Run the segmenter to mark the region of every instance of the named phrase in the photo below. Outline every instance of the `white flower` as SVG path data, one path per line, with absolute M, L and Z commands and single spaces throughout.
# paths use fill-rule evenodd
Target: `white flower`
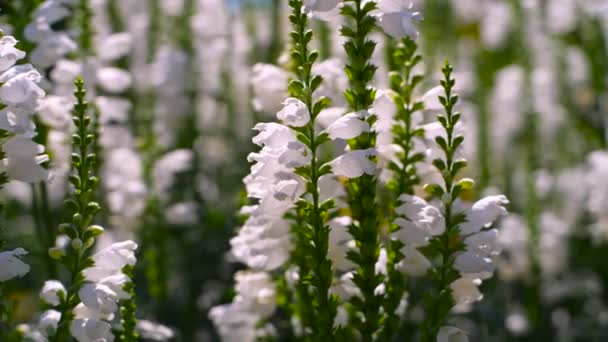
M 245 310 L 256 314 L 263 318 L 268 318 L 273 314 L 277 306 L 276 289 L 273 281 L 269 274 L 265 272 L 254 272 L 240 271 L 235 274 L 235 289 L 237 294 L 232 303 L 239 306 Z
M 460 306 L 467 305 L 475 302 L 481 300 L 483 296 L 477 287 L 481 284 L 481 280 L 473 278 L 467 277 L 462 277 L 450 284 L 450 288 L 452 291 L 452 296 L 457 305 Z
M 354 178 L 361 177 L 363 174 L 374 175 L 376 170 L 376 165 L 368 158 L 371 156 L 375 156 L 377 153 L 375 149 L 367 149 L 363 150 L 348 151 L 346 152 L 329 163 L 331 166 L 334 174 L 348 178 Z
M 467 235 L 478 232 L 483 228 L 492 223 L 501 216 L 506 215 L 507 212 L 505 207 L 509 202 L 507 198 L 503 195 L 497 195 L 495 196 L 487 196 L 474 203 L 472 207 L 464 210 L 466 217 L 466 222 L 459 225 L 460 233 L 462 235 Z
M 93 318 L 86 318 L 84 319 L 76 319 L 71 323 L 70 330 L 73 337 L 79 342 L 114 342 L 114 337 L 111 331 L 111 326 L 109 323 Z
M 425 256 L 412 246 L 404 246 L 401 251 L 404 255 L 404 259 L 399 262 L 396 266 L 396 268 L 407 274 L 411 276 L 421 276 L 425 275 L 432 265 L 431 263 Z
M 126 32 L 121 32 L 105 37 L 97 46 L 97 56 L 101 59 L 107 61 L 112 61 L 122 57 L 126 55 L 130 51 L 132 43 L 132 38 L 130 33 Z
M 349 113 L 339 118 L 327 128 L 327 132 L 332 140 L 337 139 L 343 139 L 345 140 L 357 137 L 362 133 L 369 131 L 369 124 L 360 118 L 360 113 Z
M 304 4 L 306 8 L 312 11 L 319 12 L 327 12 L 332 10 L 341 2 L 338 0 L 304 0 Z
M 90 309 L 99 313 L 104 316 L 112 314 L 116 312 L 118 308 L 117 304 L 119 300 L 118 295 L 107 286 L 102 284 L 94 283 L 85 283 L 78 293 L 80 299 L 85 306 Z
M 241 310 L 241 308 L 234 304 L 230 304 L 213 307 L 209 312 L 209 317 L 216 327 L 220 336 L 222 341 L 227 342 L 253 342 L 256 340 L 256 336 L 255 332 L 259 317 L 252 313 Z
M 310 114 L 306 106 L 307 105 L 298 99 L 291 97 L 286 99 L 283 103 L 284 107 L 277 113 L 277 118 L 282 121 L 287 125 L 295 127 L 302 127 L 306 125 L 310 120 Z
M 31 119 L 31 112 L 27 110 L 17 107 L 10 106 L 0 110 L 0 128 L 9 132 L 23 135 L 29 138 L 33 137 L 35 134 L 35 126 Z
M 84 270 L 83 273 L 86 279 L 93 282 L 97 282 L 120 271 L 125 265 L 134 265 L 136 262 L 135 251 L 138 247 L 136 243 L 130 240 L 115 243 L 95 254 L 93 258 L 95 265 Z
M 67 292 L 64 286 L 60 281 L 54 280 L 47 280 L 44 284 L 40 294 L 41 299 L 46 303 L 51 305 L 56 306 L 60 304 L 60 300 L 59 293 L 63 293 L 64 297 L 67 293 Z
M 167 327 L 158 323 L 145 320 L 138 320 L 137 322 L 136 329 L 139 334 L 143 338 L 147 340 L 160 341 L 167 341 L 172 339 L 175 335 L 174 331 Z
M 44 152 L 44 147 L 34 142 L 26 136 L 17 135 L 10 138 L 1 146 L 8 157 L 4 160 L 4 166 L 9 178 L 32 183 L 48 179 L 48 171 L 38 164 L 48 160 L 48 156 L 40 154 Z
M 328 222 L 328 226 L 330 227 L 328 256 L 335 268 L 340 271 L 345 271 L 353 269 L 355 265 L 352 261 L 347 258 L 347 252 L 351 249 L 355 248 L 355 243 L 352 237 L 348 232 L 348 228 L 352 223 L 352 218 L 348 216 L 341 216 L 333 219 Z
M 132 82 L 131 74 L 119 68 L 113 67 L 105 67 L 97 70 L 96 74 L 99 85 L 105 90 L 111 93 L 121 93 L 127 90 L 131 86 Z
M 25 65 L 16 66 L 8 70 L 0 76 L 0 82 L 5 82 L 0 88 L 0 98 L 3 103 L 28 109 L 33 111 L 37 107 L 39 99 L 44 96 L 44 92 L 37 84 L 41 79 L 41 75 L 28 64 Z
M 468 338 L 465 332 L 458 328 L 449 326 L 442 326 L 439 330 L 437 337 L 437 342 L 468 342 Z
M 315 75 L 320 75 L 323 77 L 323 81 L 315 91 L 313 94 L 315 98 L 326 97 L 330 99 L 333 107 L 345 106 L 347 104 L 343 95 L 348 86 L 349 81 L 345 72 L 344 71 L 344 62 L 339 58 L 332 58 L 312 64 L 312 73 Z
M 253 103 L 255 111 L 267 112 L 271 113 L 279 111 L 282 107 L 282 102 L 287 96 L 287 91 L 288 75 L 286 71 L 273 65 L 259 63 L 253 66 L 253 74 L 251 78 L 251 82 L 254 95 Z
M 72 123 L 72 117 L 71 112 L 73 108 L 73 102 L 67 97 L 51 95 L 44 98 L 40 102 L 38 110 L 38 114 L 41 120 L 52 128 L 58 130 L 67 131 Z
M 61 318 L 61 312 L 54 310 L 46 310 L 41 316 L 39 320 L 38 327 L 41 332 L 46 336 L 53 336 L 57 330 L 58 324 Z
M 0 281 L 5 281 L 17 277 L 21 277 L 28 273 L 31 267 L 20 260 L 21 256 L 28 254 L 23 248 L 18 248 L 11 251 L 0 252 Z
M 184 172 L 190 169 L 194 158 L 193 151 L 189 149 L 176 149 L 162 156 L 155 164 L 153 170 L 153 175 L 155 190 L 162 195 L 166 195 L 175 181 L 179 173 Z
M 415 39 L 418 35 L 418 32 L 415 23 L 421 20 L 423 16 L 418 12 L 414 12 L 404 7 L 399 0 L 379 0 L 377 5 L 380 13 L 378 15 L 378 24 L 384 31 L 386 33 L 396 39 L 400 39 L 408 36 Z
M 14 37 L 10 36 L 5 36 L 0 39 L 0 71 L 3 71 L 13 66 L 16 62 L 16 61 L 25 57 L 25 52 L 24 52 L 14 47 L 18 41 Z

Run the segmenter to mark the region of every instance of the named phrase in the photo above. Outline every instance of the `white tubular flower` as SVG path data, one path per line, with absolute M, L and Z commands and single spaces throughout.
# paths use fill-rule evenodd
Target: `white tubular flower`
M 106 36 L 96 47 L 97 55 L 101 60 L 108 61 L 113 61 L 118 59 L 128 54 L 131 48 L 132 44 L 132 37 L 130 33 L 126 32 L 122 32 Z
M 346 271 L 351 270 L 356 266 L 352 261 L 347 258 L 347 252 L 355 247 L 355 243 L 352 237 L 347 230 L 352 223 L 352 218 L 348 216 L 341 216 L 333 219 L 328 222 L 328 226 L 330 227 L 328 256 L 335 268 L 340 271 Z
M 289 75 L 286 71 L 273 65 L 259 63 L 253 66 L 253 74 L 251 78 L 252 87 L 254 94 L 253 105 L 255 110 L 263 112 L 274 113 L 278 111 L 282 108 L 282 104 L 285 98 L 287 98 L 287 87 Z
M 302 127 L 306 125 L 310 120 L 310 114 L 307 108 L 305 103 L 296 98 L 290 98 L 292 97 L 286 99 L 283 103 L 283 108 L 276 114 L 277 118 L 287 125 L 295 127 Z
M 265 272 L 256 272 L 240 271 L 235 274 L 235 289 L 237 293 L 233 303 L 246 311 L 259 315 L 262 319 L 270 317 L 275 311 L 277 304 L 276 291 L 275 286 L 269 274 Z
M 209 317 L 216 327 L 223 342 L 254 342 L 256 339 L 256 325 L 259 320 L 258 316 L 249 312 L 242 311 L 239 307 L 234 304 L 229 304 L 213 307 L 209 312 Z
M 482 299 L 483 297 L 477 286 L 481 285 L 481 280 L 479 279 L 468 277 L 462 277 L 450 284 L 450 288 L 452 291 L 452 296 L 457 306 L 461 307 L 470 305 L 471 304 Z
M 15 64 L 17 60 L 24 58 L 26 54 L 22 51 L 14 47 L 18 41 L 12 36 L 5 36 L 0 39 L 0 71 L 3 71 L 11 67 Z
M 174 338 L 175 334 L 173 330 L 165 326 L 158 323 L 146 320 L 138 320 L 137 322 L 136 329 L 140 336 L 146 340 L 159 341 L 159 342 L 168 341 Z
M 48 156 L 44 155 L 44 147 L 34 142 L 26 136 L 21 135 L 17 135 L 8 139 L 2 146 L 2 148 L 6 154 L 6 158 L 4 161 L 4 166 L 8 176 L 12 179 L 30 183 L 42 181 L 48 179 L 48 171 L 39 165 L 48 160 Z
M 157 192 L 163 196 L 167 196 L 169 190 L 174 183 L 179 173 L 189 170 L 191 167 L 194 157 L 193 151 L 189 149 L 176 149 L 162 156 L 154 165 L 153 172 L 154 185 Z
M 40 317 L 38 324 L 38 329 L 46 336 L 53 336 L 57 330 L 58 324 L 61 318 L 61 312 L 54 310 L 46 310 Z
M 314 63 L 312 67 L 312 73 L 315 75 L 323 75 L 323 81 L 312 95 L 316 98 L 326 97 L 330 99 L 333 107 L 342 107 L 347 105 L 346 101 L 343 95 L 348 86 L 349 82 L 344 70 L 344 62 L 339 58 L 331 58 L 320 62 Z M 317 115 L 317 120 L 320 118 Z
M 328 12 L 333 10 L 337 7 L 340 2 L 339 0 L 305 0 L 303 5 L 307 8 L 305 9 L 315 12 Z
M 437 337 L 437 342 L 468 342 L 468 338 L 465 332 L 458 328 L 449 326 L 444 326 L 439 329 Z
M 462 235 L 467 235 L 475 233 L 492 223 L 501 216 L 506 215 L 507 211 L 505 207 L 509 202 L 505 195 L 497 195 L 495 196 L 488 196 L 474 203 L 472 207 L 464 210 L 466 217 L 466 222 L 459 225 L 460 233 Z M 460 203 L 456 202 L 457 206 Z
M 114 342 L 114 337 L 111 331 L 111 326 L 109 323 L 93 318 L 86 318 L 84 319 L 76 319 L 71 323 L 70 332 L 75 339 L 79 342 Z
M 59 294 L 61 293 L 66 297 L 67 292 L 64 286 L 60 281 L 54 280 L 47 280 L 44 284 L 40 294 L 41 299 L 46 303 L 53 306 L 56 306 L 60 304 L 60 298 Z
M 115 243 L 95 254 L 93 258 L 95 265 L 84 270 L 83 273 L 86 279 L 93 282 L 98 282 L 107 277 L 116 274 L 126 265 L 134 265 L 136 262 L 135 251 L 138 247 L 136 243 L 130 240 Z
M 401 250 L 405 258 L 399 262 L 396 266 L 396 268 L 408 275 L 413 276 L 421 276 L 425 275 L 432 265 L 430 261 L 421 253 L 417 249 L 412 246 L 404 246 Z
M 339 176 L 350 178 L 354 178 L 361 177 L 363 174 L 374 175 L 376 171 L 376 164 L 369 159 L 370 156 L 375 156 L 377 153 L 375 149 L 367 149 L 363 150 L 346 151 L 347 152 L 328 163 L 332 168 L 333 173 Z
M 339 118 L 330 125 L 326 130 L 332 140 L 338 139 L 342 139 L 346 140 L 357 137 L 364 132 L 369 132 L 369 124 L 361 119 L 360 113 L 349 113 Z
M 118 273 L 113 275 L 112 275 L 102 279 L 99 283 L 106 286 L 115 293 L 118 299 L 121 300 L 129 299 L 131 298 L 130 294 L 123 289 L 125 284 L 132 280 L 126 275 L 122 273 Z
M 0 281 L 6 281 L 13 278 L 17 277 L 21 277 L 28 273 L 30 269 L 30 266 L 21 261 L 20 257 L 29 254 L 22 248 L 18 248 L 11 251 L 0 252 Z
M 85 306 L 90 309 L 99 313 L 103 316 L 107 316 L 116 312 L 118 308 L 117 304 L 119 300 L 118 295 L 107 286 L 102 284 L 94 283 L 85 283 L 78 293 L 80 299 Z
M 119 68 L 113 67 L 104 67 L 97 70 L 96 77 L 99 84 L 103 89 L 111 93 L 116 94 L 121 93 L 127 90 L 131 86 L 132 82 L 131 74 Z
M 41 80 L 41 76 L 30 64 L 26 64 L 13 67 L 0 75 L 0 80 L 3 84 L 0 88 L 0 99 L 4 103 L 10 106 L 15 106 L 26 109 L 33 112 L 38 105 L 38 100 L 45 95 L 44 91 L 37 85 Z
M 284 264 L 289 258 L 291 247 L 290 238 L 290 227 L 289 222 L 280 218 L 275 218 L 267 216 L 250 216 L 240 230 L 237 236 L 231 239 L 231 251 L 236 259 L 246 264 L 253 269 L 264 270 L 273 270 Z
M 405 7 L 400 0 L 379 0 L 377 4 L 378 10 L 377 16 L 378 18 L 378 24 L 383 30 L 387 34 L 396 39 L 400 39 L 408 36 L 414 39 L 418 37 L 418 32 L 415 23 L 421 21 L 422 17 L 421 13 L 412 11 L 412 10 Z

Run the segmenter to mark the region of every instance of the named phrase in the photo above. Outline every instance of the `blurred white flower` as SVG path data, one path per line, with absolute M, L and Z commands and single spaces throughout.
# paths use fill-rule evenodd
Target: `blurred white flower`
M 282 104 L 287 95 L 288 73 L 284 70 L 273 65 L 259 63 L 253 66 L 251 80 L 252 89 L 254 94 L 253 105 L 256 111 L 271 113 L 275 113 L 282 108 Z
M 23 248 L 18 248 L 13 250 L 9 251 L 0 252 L 0 281 L 4 281 L 9 280 L 16 277 L 21 277 L 28 273 L 30 269 L 30 266 L 21 261 L 21 257 L 28 254 Z
M 142 338 L 149 340 L 162 342 L 163 341 L 168 341 L 174 338 L 175 334 L 173 330 L 161 324 L 147 320 L 138 320 L 137 322 L 136 329 Z
M 437 342 L 468 342 L 468 338 L 465 332 L 458 328 L 449 326 L 444 326 L 439 329 L 437 336 Z

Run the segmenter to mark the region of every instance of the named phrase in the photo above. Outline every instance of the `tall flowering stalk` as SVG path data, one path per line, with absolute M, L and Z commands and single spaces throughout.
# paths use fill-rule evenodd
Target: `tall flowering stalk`
M 396 152 L 395 159 L 389 162 L 388 168 L 393 172 L 393 177 L 386 186 L 395 196 L 392 212 L 391 223 L 396 219 L 394 210 L 399 204 L 399 196 L 404 194 L 413 195 L 415 185 L 419 184 L 420 179 L 417 173 L 416 164 L 424 159 L 424 154 L 415 150 L 415 139 L 420 137 L 424 134 L 424 130 L 417 126 L 419 120 L 413 116 L 424 107 L 423 102 L 414 100 L 414 92 L 417 86 L 422 80 L 422 75 L 413 74 L 413 70 L 422 58 L 417 52 L 417 44 L 409 37 L 401 40 L 394 48 L 393 57 L 394 65 L 398 67 L 390 75 L 391 88 L 397 93 L 393 96 L 393 101 L 396 107 L 395 123 L 392 127 L 393 139 L 393 146 Z M 383 307 L 387 315 L 381 335 L 381 340 L 390 340 L 399 330 L 400 326 L 399 307 L 403 302 L 406 291 L 406 283 L 404 273 L 396 266 L 405 259 L 402 250 L 404 244 L 398 236 L 401 229 L 400 224 L 392 224 L 390 229 L 391 237 L 386 246 L 387 252 L 387 275 L 386 295 Z
M 347 181 L 348 202 L 354 223 L 348 229 L 356 243 L 356 250 L 349 253 L 348 257 L 358 266 L 353 276 L 353 281 L 360 290 L 360 296 L 353 296 L 350 301 L 354 309 L 351 319 L 356 322 L 356 327 L 364 341 L 371 341 L 379 329 L 382 315 L 381 308 L 381 297 L 376 294 L 376 288 L 383 283 L 382 274 L 376 274 L 375 267 L 380 252 L 380 240 L 378 215 L 376 205 L 376 185 L 377 181 L 374 170 Z M 344 45 L 347 56 L 346 72 L 351 86 L 344 93 L 350 108 L 366 120 L 370 127 L 376 119 L 366 111 L 374 102 L 375 91 L 370 84 L 377 67 L 370 62 L 376 45 L 368 36 L 376 26 L 375 19 L 371 14 L 376 8 L 376 2 L 359 0 L 347 0 L 340 11 L 347 21 L 340 31 L 347 39 Z M 367 154 L 371 159 L 375 161 L 375 133 L 370 131 L 348 141 L 351 150 Z
M 454 202 L 465 187 L 472 184 L 465 182 L 454 184 L 457 173 L 467 165 L 465 160 L 455 160 L 455 152 L 463 141 L 463 136 L 454 134 L 454 130 L 460 118 L 460 114 L 453 111 L 458 98 L 452 91 L 456 81 L 451 77 L 453 69 L 447 62 L 442 70 L 444 77 L 441 83 L 446 95 L 439 100 L 445 109 L 445 115 L 439 115 L 438 119 L 445 131 L 445 137 L 439 135 L 434 139 L 440 147 L 444 154 L 444 158 L 433 159 L 433 164 L 441 174 L 444 182 L 443 187 L 438 184 L 425 185 L 426 191 L 440 198 L 444 206 L 445 231 L 431 241 L 431 247 L 438 251 L 441 263 L 431 274 L 433 285 L 437 292 L 433 295 L 426 298 L 428 316 L 423 328 L 421 337 L 423 341 L 433 341 L 455 303 L 449 285 L 459 277 L 458 271 L 454 270 L 454 254 L 459 251 L 464 250 L 465 246 L 459 236 L 459 224 L 465 222 L 465 217 L 461 214 L 453 214 L 453 208 Z
M 294 128 L 298 133 L 298 138 L 310 151 L 310 163 L 297 169 L 296 172 L 304 179 L 306 190 L 303 196 L 309 195 L 311 200 L 302 199 L 297 202 L 299 221 L 295 226 L 297 243 L 294 255 L 299 271 L 299 280 L 297 285 L 298 301 L 298 307 L 311 307 L 310 315 L 301 315 L 303 326 L 310 329 L 312 340 L 332 341 L 334 338 L 333 329 L 337 308 L 337 296 L 329 294 L 334 276 L 332 263 L 328 257 L 329 241 L 328 211 L 335 205 L 332 199 L 321 203 L 319 184 L 319 178 L 330 171 L 329 167 L 321 165 L 318 155 L 318 148 L 330 139 L 326 132 L 320 133 L 315 132 L 315 120 L 319 113 L 329 105 L 329 99 L 323 97 L 317 100 L 313 99 L 313 94 L 321 84 L 322 76 L 312 74 L 312 67 L 319 54 L 315 51 L 310 51 L 308 45 L 313 35 L 307 24 L 307 14 L 303 12 L 303 0 L 292 0 L 288 2 L 293 11 L 289 18 L 293 26 L 291 34 L 293 47 L 291 54 L 296 78 L 289 83 L 289 93 L 294 98 L 286 100 L 301 106 L 299 110 L 308 112 L 311 120 Z M 308 296 L 312 296 L 312 303 L 303 302 Z M 287 114 L 290 109 L 286 108 L 282 112 Z
M 474 182 L 467 178 L 457 179 L 457 174 L 468 164 L 461 156 L 464 138 L 461 132 L 460 113 L 453 111 L 459 97 L 452 92 L 456 81 L 452 77 L 453 67 L 447 63 L 442 70 L 444 78 L 441 82 L 445 96 L 439 96 L 439 101 L 446 112 L 437 116 L 440 126 L 433 124 L 426 125 L 429 136 L 439 148 L 431 149 L 432 163 L 443 179 L 443 186 L 435 183 L 425 185 L 424 190 L 441 201 L 438 209 L 419 198 L 411 197 L 402 198 L 404 203 L 399 213 L 411 216 L 411 209 L 422 208 L 413 220 L 429 234 L 427 251 L 439 259 L 439 264 L 432 268 L 429 260 L 420 262 L 422 270 L 429 269 L 429 275 L 434 289 L 425 295 L 424 302 L 427 316 L 421 329 L 421 341 L 434 341 L 442 336 L 465 335 L 458 328 L 443 326 L 451 310 L 457 305 L 466 305 L 481 299 L 481 294 L 477 288 L 483 279 L 491 277 L 494 270 L 494 266 L 490 257 L 498 253 L 496 239 L 498 230 L 488 228 L 498 217 L 506 213 L 504 206 L 509 203 L 504 195 L 488 196 L 467 207 L 459 198 L 462 193 L 472 189 Z M 413 241 L 414 234 L 409 234 Z M 419 255 L 420 259 L 424 260 L 424 256 Z M 415 232 L 410 227 L 410 233 Z
M 72 195 L 65 203 L 72 209 L 72 218 L 70 223 L 64 223 L 59 226 L 60 232 L 67 235 L 71 241 L 67 252 L 57 248 L 52 248 L 48 251 L 52 257 L 59 260 L 65 267 L 71 275 L 70 285 L 63 297 L 58 308 L 61 313 L 61 318 L 56 333 L 51 341 L 65 341 L 68 337 L 70 325 L 74 317 L 73 310 L 80 301 L 78 294 L 84 282 L 82 271 L 93 264 L 87 257 L 87 251 L 95 242 L 94 238 L 104 232 L 101 227 L 92 225 L 95 214 L 100 210 L 99 204 L 93 200 L 98 183 L 98 179 L 93 173 L 96 156 L 91 150 L 95 143 L 95 136 L 90 129 L 92 119 L 88 114 L 88 104 L 85 100 L 86 92 L 82 79 L 78 78 L 75 82 L 76 88 L 74 94 L 76 98 L 73 120 L 76 130 L 72 137 L 74 152 L 72 156 L 72 174 L 69 178 L 74 188 Z

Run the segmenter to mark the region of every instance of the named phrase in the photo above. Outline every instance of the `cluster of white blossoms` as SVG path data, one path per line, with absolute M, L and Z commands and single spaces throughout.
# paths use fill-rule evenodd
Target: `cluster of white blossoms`
M 26 182 L 36 182 L 46 180 L 49 174 L 40 164 L 49 159 L 44 153 L 44 147 L 31 140 L 36 135 L 35 126 L 32 120 L 41 99 L 45 94 L 38 84 L 42 78 L 39 72 L 30 64 L 14 65 L 17 61 L 25 57 L 25 53 L 15 47 L 17 40 L 11 36 L 5 36 L 0 39 L 0 80 L 0 101 L 3 105 L 0 115 L 0 129 L 9 133 L 1 144 L 5 157 L 2 161 L 2 171 L 6 173 L 10 179 L 18 180 Z
M 36 182 L 48 180 L 48 171 L 40 164 L 49 159 L 44 153 L 44 147 L 31 140 L 36 135 L 35 126 L 32 119 L 40 100 L 44 95 L 44 91 L 38 86 L 42 76 L 29 64 L 15 65 L 17 61 L 25 57 L 25 53 L 15 47 L 17 40 L 11 36 L 3 36 L 0 40 L 0 100 L 2 107 L 0 111 L 0 129 L 6 132 L 0 144 L 4 157 L 1 161 L 1 172 L 5 174 L 9 180 L 17 180 L 25 182 Z M 0 252 L 0 283 L 16 277 L 21 277 L 29 272 L 30 266 L 21 261 L 21 257 L 28 253 L 22 248 L 18 248 L 8 251 Z
M 274 312 L 277 306 L 277 291 L 273 281 L 269 273 L 265 272 L 242 271 L 235 274 L 235 285 L 236 295 L 232 303 L 218 306 L 212 308 L 209 313 L 210 318 L 216 326 L 223 341 L 230 342 L 244 342 L 255 341 L 256 337 L 266 335 L 272 331 L 262 328 L 258 328 L 258 323 L 263 319 L 269 318 Z
M 136 262 L 135 253 L 138 245 L 131 240 L 121 242 L 115 243 L 99 251 L 92 257 L 94 265 L 83 271 L 85 282 L 78 293 L 81 303 L 76 306 L 74 310 L 75 319 L 71 322 L 70 331 L 72 335 L 78 342 L 113 341 L 112 327 L 110 323 L 113 319 L 118 310 L 120 301 L 130 299 L 130 294 L 124 290 L 124 286 L 132 280 L 121 271 L 127 265 L 133 266 Z M 67 291 L 60 281 L 54 280 L 47 280 L 40 293 L 41 299 L 50 306 L 56 307 L 66 300 Z M 41 334 L 48 337 L 54 335 L 61 319 L 61 313 L 53 308 L 44 312 L 39 319 L 37 330 L 29 329 L 28 335 Z

